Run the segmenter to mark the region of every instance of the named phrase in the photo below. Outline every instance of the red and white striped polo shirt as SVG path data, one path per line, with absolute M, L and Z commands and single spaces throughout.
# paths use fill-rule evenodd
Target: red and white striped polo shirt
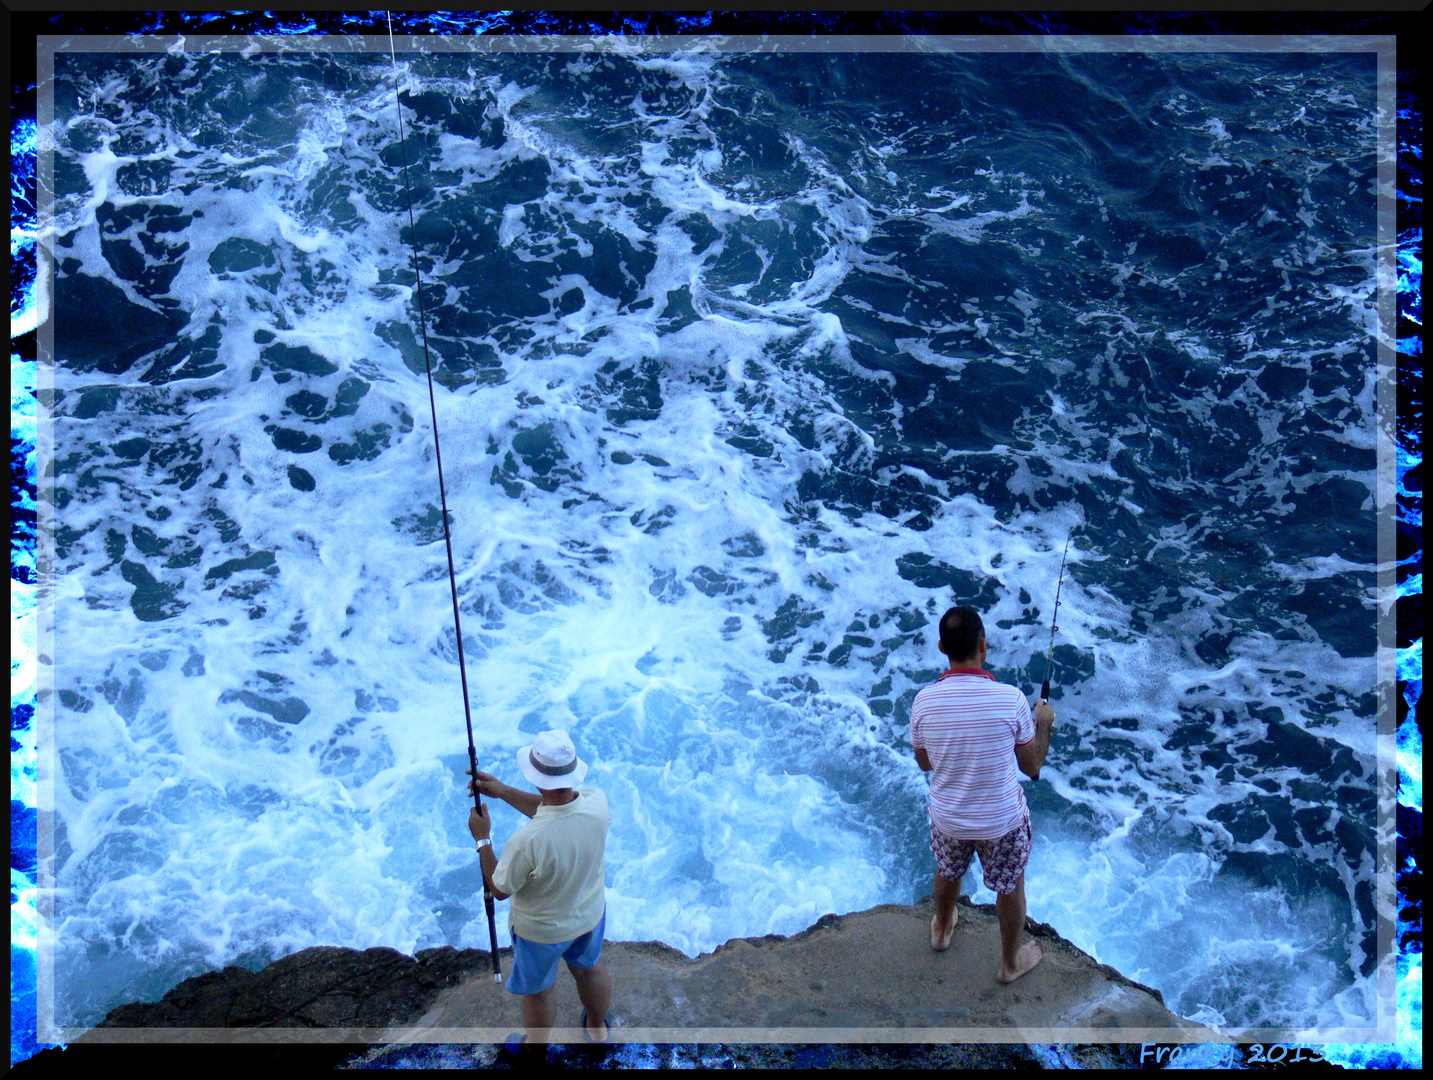
M 955 667 L 918 693 L 911 708 L 911 746 L 925 750 L 932 765 L 929 812 L 932 821 L 942 833 L 956 839 L 998 839 L 1028 818 L 1028 809 L 1018 781 L 1014 746 L 1030 743 L 1036 732 L 1029 704 L 1018 688 L 998 682 L 979 668 Z

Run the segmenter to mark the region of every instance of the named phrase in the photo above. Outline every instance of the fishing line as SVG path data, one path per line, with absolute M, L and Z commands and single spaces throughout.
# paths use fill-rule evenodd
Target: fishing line
M 436 408 L 420 268 L 416 246 L 416 228 L 401 105 L 398 95 L 398 72 L 391 23 L 391 12 L 386 12 L 390 45 L 390 55 L 395 82 L 395 99 L 410 227 L 410 246 L 415 277 L 419 319 L 423 345 L 439 485 L 443 533 L 446 550 L 466 726 L 468 755 L 475 784 L 477 767 L 454 563 L 443 473 Z M 484 904 L 487 918 L 495 982 L 502 980 L 496 932 L 493 895 L 484 874 Z M 481 796 L 474 787 L 474 804 L 478 812 L 482 810 Z

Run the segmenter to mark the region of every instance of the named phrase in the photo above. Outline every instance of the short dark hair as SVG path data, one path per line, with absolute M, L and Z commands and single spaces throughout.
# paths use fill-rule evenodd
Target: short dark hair
M 939 639 L 949 660 L 954 663 L 975 659 L 979 644 L 984 635 L 983 624 L 979 614 L 972 606 L 953 607 L 946 611 L 939 621 Z

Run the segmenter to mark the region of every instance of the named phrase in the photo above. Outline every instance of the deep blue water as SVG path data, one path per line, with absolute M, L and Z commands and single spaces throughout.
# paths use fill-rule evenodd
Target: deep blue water
M 1054 657 L 1059 736 L 1042 782 L 1026 790 L 1036 819 L 1030 911 L 1106 962 L 1161 989 L 1174 1010 L 1218 1026 L 1357 1026 L 1372 1018 L 1376 535 L 1376 125 L 1372 59 L 1342 55 L 761 54 L 643 50 L 638 40 L 587 54 L 403 56 L 397 78 L 414 166 L 417 227 L 409 227 L 388 55 L 79 54 L 56 58 L 54 299 L 17 274 L 11 324 L 21 335 L 53 313 L 56 853 L 60 1019 L 79 1024 L 224 962 L 259 963 L 309 944 L 484 944 L 456 777 L 465 758 L 409 244 L 419 249 L 481 761 L 501 765 L 532 730 L 569 727 L 614 803 L 608 922 L 616 939 L 660 938 L 694 954 L 736 935 L 795 932 L 822 915 L 929 892 L 922 784 L 906 742 L 910 698 L 939 669 L 929 627 L 950 602 L 985 610 L 994 672 L 1032 692 L 1042 676 L 1059 550 L 1076 523 Z M 1399 224 L 1399 696 L 1411 711 L 1421 690 L 1421 629 L 1403 606 L 1421 596 L 1420 306 L 1421 226 Z M 33 650 L 11 673 L 15 834 L 33 829 Z M 34 367 L 12 358 L 12 458 L 34 474 Z M 1421 821 L 1421 745 L 1414 720 L 1400 726 L 1400 831 Z M 34 844 L 12 869 L 12 909 L 33 921 Z M 34 539 L 34 482 L 12 489 L 21 552 Z M 1422 209 L 1412 144 L 1399 146 L 1403 210 Z M 23 216 L 35 129 L 19 120 L 16 189 Z M 34 559 L 20 555 L 11 591 L 33 595 Z

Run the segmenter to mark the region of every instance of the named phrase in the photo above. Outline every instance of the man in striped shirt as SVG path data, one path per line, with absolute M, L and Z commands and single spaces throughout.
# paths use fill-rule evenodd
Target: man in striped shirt
M 962 879 L 974 855 L 979 854 L 985 884 L 996 893 L 1002 945 L 1001 983 L 1010 983 L 1038 965 L 1042 954 L 1036 942 L 1022 942 L 1026 910 L 1023 883 L 1031 845 L 1029 810 L 1016 777 L 1016 769 L 1035 779 L 1046 758 L 1054 719 L 1053 708 L 1042 699 L 1033 712 L 1018 688 L 997 682 L 984 668 L 987 650 L 982 621 L 973 607 L 948 609 L 939 622 L 939 648 L 951 665 L 938 681 L 918 692 L 911 710 L 911 741 L 919 768 L 931 773 L 930 799 L 931 841 L 937 864 L 934 885 L 935 914 L 931 925 L 931 947 L 940 952 L 948 947 L 958 918 L 956 907 Z

